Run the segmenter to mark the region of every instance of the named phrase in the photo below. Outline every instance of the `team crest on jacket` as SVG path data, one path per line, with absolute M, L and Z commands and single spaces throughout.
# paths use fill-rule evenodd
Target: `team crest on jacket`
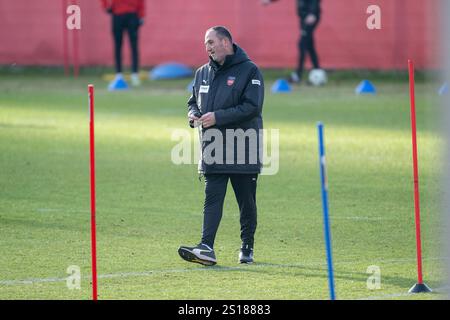
M 234 84 L 235 78 L 236 77 L 229 76 L 227 80 L 227 84 L 228 86 L 232 86 Z

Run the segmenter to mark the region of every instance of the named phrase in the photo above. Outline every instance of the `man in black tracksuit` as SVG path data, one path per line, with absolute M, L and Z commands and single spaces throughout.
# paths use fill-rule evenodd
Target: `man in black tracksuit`
M 319 61 L 315 47 L 314 40 L 314 32 L 320 20 L 321 11 L 320 6 L 320 0 L 297 0 L 297 13 L 300 18 L 301 34 L 298 44 L 299 48 L 299 57 L 297 69 L 291 76 L 291 80 L 294 82 L 300 82 L 302 78 L 302 74 L 304 69 L 304 64 L 306 55 L 309 54 L 314 69 L 320 69 Z
M 319 61 L 314 42 L 314 32 L 320 20 L 321 13 L 320 0 L 297 0 L 296 3 L 297 15 L 299 16 L 300 20 L 301 35 L 298 44 L 299 54 L 297 67 L 296 71 L 291 73 L 290 82 L 299 83 L 301 82 L 306 55 L 309 54 L 314 69 L 319 69 L 320 67 Z M 279 0 L 260 0 L 265 5 L 278 1 Z
M 115 66 L 116 74 L 115 80 L 123 79 L 122 70 L 122 51 L 123 33 L 127 31 L 129 37 L 132 61 L 132 65 L 131 84 L 134 86 L 140 86 L 140 81 L 138 73 L 139 66 L 138 45 L 138 40 L 139 28 L 144 24 L 145 8 L 145 0 L 101 0 L 103 8 L 112 15 L 112 28 L 114 43 Z
M 205 176 L 205 196 L 202 238 L 200 244 L 193 247 L 181 246 L 178 252 L 183 259 L 205 265 L 213 265 L 217 262 L 213 248 L 216 234 L 221 220 L 224 200 L 228 182 L 230 180 L 239 206 L 242 244 L 239 256 L 239 263 L 253 263 L 253 254 L 254 236 L 257 223 L 256 190 L 257 179 L 261 169 L 262 159 L 262 109 L 264 97 L 264 85 L 262 76 L 258 68 L 238 45 L 234 44 L 230 32 L 225 28 L 220 26 L 208 29 L 205 36 L 205 45 L 210 61 L 196 71 L 193 92 L 188 102 L 188 116 L 192 128 L 200 122 L 202 157 L 198 170 Z

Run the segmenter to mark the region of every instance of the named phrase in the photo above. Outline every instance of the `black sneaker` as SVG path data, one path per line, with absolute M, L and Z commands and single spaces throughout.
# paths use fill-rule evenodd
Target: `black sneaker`
M 253 263 L 253 248 L 248 245 L 243 245 L 240 250 L 239 257 L 239 263 L 244 264 L 249 264 Z
M 201 264 L 207 266 L 211 266 L 217 263 L 216 257 L 213 249 L 208 246 L 204 244 L 200 244 L 193 247 L 181 246 L 178 250 L 180 257 L 189 262 L 193 262 Z

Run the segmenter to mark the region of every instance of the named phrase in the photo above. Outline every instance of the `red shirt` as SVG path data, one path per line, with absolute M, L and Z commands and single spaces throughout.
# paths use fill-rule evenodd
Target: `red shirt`
M 113 14 L 118 15 L 128 13 L 137 13 L 140 18 L 144 18 L 145 14 L 144 0 L 101 0 L 103 8 L 106 10 L 110 8 L 112 9 Z

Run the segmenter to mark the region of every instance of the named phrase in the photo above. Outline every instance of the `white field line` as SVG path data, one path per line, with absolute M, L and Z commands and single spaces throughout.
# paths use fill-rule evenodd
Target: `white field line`
M 139 277 L 152 276 L 157 274 L 174 273 L 194 272 L 199 271 L 207 271 L 213 269 L 221 271 L 234 270 L 239 270 L 245 268 L 249 266 L 245 266 L 241 267 L 219 267 L 221 268 L 213 267 L 201 267 L 186 269 L 173 269 L 153 270 L 141 272 L 125 272 L 109 274 L 98 275 L 98 279 L 122 278 L 133 277 Z M 67 278 L 55 277 L 53 278 L 34 278 L 19 280 L 0 280 L 0 285 L 13 285 L 30 284 L 50 282 L 63 282 L 67 280 Z M 260 265 L 255 265 L 252 267 L 266 267 L 267 265 L 262 264 Z M 282 267 L 289 267 L 294 265 L 276 265 Z M 88 279 L 92 279 L 92 276 L 82 277 Z
M 381 300 L 393 298 L 409 296 L 412 294 L 405 292 L 401 293 L 396 293 L 383 295 L 377 296 L 373 296 L 361 298 L 355 299 L 358 300 Z
M 402 292 L 404 293 L 396 293 L 383 295 L 377 296 L 372 296 L 361 298 L 356 299 L 358 300 L 381 300 L 385 299 L 401 297 L 409 296 L 413 296 L 415 295 L 407 292 Z M 432 289 L 433 294 L 434 293 L 443 294 L 447 294 L 447 297 L 449 297 L 450 290 L 450 286 L 439 287 L 441 288 Z
M 295 264 L 277 264 L 263 263 L 251 265 L 247 265 L 232 267 L 201 267 L 185 269 L 174 269 L 152 270 L 140 272 L 123 272 L 108 274 L 98 275 L 98 279 L 126 278 L 133 277 L 146 277 L 160 274 L 173 273 L 182 273 L 202 271 L 209 271 L 214 270 L 218 271 L 239 270 L 245 270 L 249 268 L 265 268 L 263 267 L 284 268 L 313 267 L 320 268 L 326 268 L 326 262 L 321 263 Z M 0 285 L 4 286 L 17 285 L 30 285 L 40 283 L 48 283 L 63 282 L 67 281 L 67 277 L 52 277 L 50 278 L 35 278 L 12 280 L 0 280 Z M 410 262 L 415 262 L 415 259 L 388 259 L 386 260 L 376 260 L 376 263 L 391 264 Z M 345 261 L 335 262 L 334 265 L 338 265 L 353 264 L 362 262 L 353 260 L 351 261 Z M 446 258 L 428 258 L 423 260 L 425 261 L 440 260 L 446 260 Z M 92 276 L 85 276 L 84 279 L 92 279 Z
M 91 211 L 87 210 L 69 209 L 65 209 L 47 208 L 39 208 L 34 210 L 37 212 L 44 213 L 50 213 L 54 212 L 63 213 L 88 213 Z
M 346 220 L 365 221 L 376 221 L 395 220 L 399 220 L 401 219 L 386 217 L 380 217 L 374 216 L 376 217 L 355 216 L 332 216 L 331 219 L 336 220 Z
M 393 220 L 401 220 L 397 218 L 378 216 L 371 217 L 363 216 L 333 216 L 330 218 L 338 220 L 346 220 L 367 221 L 372 221 Z M 72 209 L 60 208 L 62 209 L 54 208 L 38 208 L 34 211 L 44 213 L 49 212 L 47 213 L 55 212 L 76 213 L 88 213 L 91 211 L 87 210 L 76 209 Z M 191 214 L 193 213 L 197 215 L 198 212 L 191 212 Z

